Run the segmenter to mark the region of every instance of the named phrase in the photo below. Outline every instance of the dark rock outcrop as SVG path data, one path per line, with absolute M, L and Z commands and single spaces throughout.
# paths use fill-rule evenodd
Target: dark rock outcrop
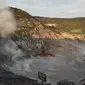
M 75 85 L 75 83 L 71 81 L 66 80 L 62 80 L 58 82 L 57 81 L 57 85 Z
M 0 68 L 0 85 L 38 85 L 37 81 L 36 80 L 32 80 L 32 79 L 22 76 L 13 74 L 13 73 Z

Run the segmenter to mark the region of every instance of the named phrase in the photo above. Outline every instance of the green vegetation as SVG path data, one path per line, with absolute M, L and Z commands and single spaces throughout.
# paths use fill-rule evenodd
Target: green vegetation
M 68 19 L 64 18 L 51 18 L 39 17 L 35 17 L 44 24 L 50 23 L 54 23 L 58 25 L 55 27 L 55 28 L 59 30 L 61 32 L 65 32 L 77 34 L 85 34 L 85 18 L 81 17 L 83 18 L 66 18 Z M 52 27 L 50 27 L 50 28 L 54 28 Z M 48 28 L 49 28 L 49 27 L 48 27 Z
M 10 8 L 14 15 L 16 19 L 17 23 L 17 30 L 15 35 L 20 36 L 27 36 L 35 34 L 39 35 L 38 32 L 40 29 L 41 28 L 42 30 L 43 27 L 39 22 L 34 19 L 35 18 L 31 16 L 31 15 L 24 11 L 23 10 L 11 7 Z
M 60 32 L 66 32 L 76 34 L 85 34 L 85 18 L 84 17 L 80 18 L 55 18 L 41 17 L 37 17 L 33 16 L 35 17 L 32 16 L 28 13 L 20 9 L 10 7 L 14 13 L 15 16 L 17 21 L 18 21 L 18 28 L 23 29 L 23 28 L 28 30 L 29 33 L 29 30 L 32 34 L 35 33 L 39 33 L 34 31 L 38 30 L 37 31 L 41 28 L 41 30 L 44 26 L 45 29 L 44 30 L 47 28 L 53 31 Z M 46 26 L 44 25 L 49 23 L 53 23 L 56 24 L 56 27 L 52 26 Z

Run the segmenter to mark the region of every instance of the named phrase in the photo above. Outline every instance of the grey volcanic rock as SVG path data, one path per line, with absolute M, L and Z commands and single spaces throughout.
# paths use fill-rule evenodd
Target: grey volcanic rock
M 83 80 L 80 80 L 79 84 L 81 85 L 85 85 L 85 79 L 81 79 Z
M 37 81 L 35 80 L 33 80 L 29 78 L 22 76 L 13 74 L 13 73 L 0 68 L 0 85 L 37 85 Z
M 58 82 L 57 85 L 75 85 L 75 83 L 71 81 L 66 80 L 62 80 Z

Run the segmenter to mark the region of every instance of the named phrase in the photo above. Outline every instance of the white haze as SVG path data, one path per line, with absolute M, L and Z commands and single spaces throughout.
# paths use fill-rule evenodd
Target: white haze
M 0 0 L 0 8 L 4 8 L 7 7 L 7 0 Z
M 1 37 L 5 37 L 11 34 L 12 32 L 13 34 L 16 29 L 16 21 L 13 16 L 13 14 L 10 10 L 9 8 L 3 8 L 1 9 L 0 10 L 0 33 Z
M 6 64 L 3 65 L 4 68 L 8 68 L 6 69 L 9 70 L 17 74 L 19 74 L 23 75 L 27 72 L 30 72 L 31 70 L 29 66 L 32 62 L 32 59 L 26 59 L 24 58 L 25 54 L 22 52 L 23 51 L 16 47 L 18 46 L 11 40 L 8 40 L 6 44 L 5 43 L 4 48 L 9 55 L 7 56 L 13 57 L 12 58 L 11 62 L 13 62 L 13 64 L 11 66 Z M 11 55 L 12 56 L 10 56 L 10 55 Z

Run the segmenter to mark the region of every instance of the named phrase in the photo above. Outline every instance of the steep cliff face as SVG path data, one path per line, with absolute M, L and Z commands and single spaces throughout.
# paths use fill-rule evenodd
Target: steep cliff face
M 21 33 L 21 35 L 27 35 L 25 34 L 30 35 L 34 37 L 35 36 L 36 37 L 40 37 L 40 34 L 46 31 L 45 27 L 37 20 L 35 20 L 37 19 L 26 12 L 21 10 L 22 9 L 12 8 L 13 7 L 10 8 L 12 12 L 13 12 L 17 22 L 17 31 L 16 32 L 17 34 Z
M 73 34 L 65 32 L 55 33 L 57 32 L 50 31 L 50 37 L 49 34 L 46 33 L 42 34 L 42 38 L 48 38 L 61 39 L 66 39 L 64 38 L 69 39 L 74 39 L 85 40 L 85 34 Z
M 83 32 L 85 31 L 84 28 L 85 28 L 84 23 L 85 18 L 84 20 L 84 18 L 76 19 L 78 18 L 74 19 L 55 19 L 57 18 L 53 19 L 55 18 L 51 19 L 53 18 L 36 17 L 32 16 L 26 12 L 20 9 L 10 7 L 10 8 L 14 13 L 15 17 L 17 21 L 17 29 L 16 34 L 18 34 L 18 36 L 27 36 L 29 35 L 36 38 L 56 38 L 54 39 L 59 38 L 66 38 L 75 39 L 79 39 L 83 40 L 82 39 L 84 40 L 85 38 L 85 34 Z
M 26 52 L 30 55 L 34 55 L 42 53 L 41 52 L 40 48 L 41 48 L 42 43 L 43 45 L 43 38 L 42 40 L 44 33 L 45 33 L 50 36 L 50 34 L 43 24 L 39 22 L 36 18 L 28 14 L 27 16 L 27 13 L 19 9 L 15 8 L 11 8 L 11 9 L 14 13 L 15 19 L 16 17 L 17 25 L 17 29 L 15 33 L 13 33 L 15 34 L 11 36 L 12 40 L 14 40 L 15 43 L 16 41 L 16 43 L 20 49 L 24 49 L 22 50 Z
M 40 22 L 44 24 L 47 28 L 51 30 L 51 34 L 53 37 L 60 38 L 67 38 L 74 39 L 79 38 L 77 39 L 84 40 L 85 38 L 85 25 L 84 21 L 85 23 L 85 18 L 84 17 L 78 18 L 67 18 L 69 19 L 61 18 L 55 18 L 41 17 L 36 17 Z M 55 33 L 56 36 L 54 36 Z
M 62 40 L 66 38 L 66 39 L 70 38 L 68 39 L 79 40 L 77 41 L 81 40 L 84 40 L 85 38 L 85 34 L 80 32 L 83 31 L 84 25 L 83 27 L 80 31 L 80 29 L 76 30 L 77 29 L 73 29 L 71 30 L 70 28 L 70 31 L 65 31 L 66 29 L 61 27 L 62 25 L 62 24 L 52 22 L 51 21 L 49 25 L 48 23 L 49 23 L 49 19 L 46 23 L 40 18 L 39 18 L 32 16 L 24 11 L 21 10 L 16 8 L 11 8 L 11 9 L 14 13 L 15 17 L 17 21 L 17 29 L 15 33 L 11 38 L 13 39 L 11 40 L 14 40 L 20 49 L 23 49 L 23 51 L 27 52 L 29 56 L 32 55 L 32 56 L 43 55 L 51 55 L 55 54 L 53 53 L 56 49 L 58 52 L 58 49 L 62 48 L 62 45 L 64 45 L 59 42 L 63 42 L 61 43 L 65 42 Z M 60 54 L 62 51 L 59 50 Z M 71 33 L 74 32 L 76 33 Z M 65 24 L 67 24 L 66 22 Z M 54 47 L 54 51 L 53 49 Z M 78 32 L 80 33 L 77 33 Z

